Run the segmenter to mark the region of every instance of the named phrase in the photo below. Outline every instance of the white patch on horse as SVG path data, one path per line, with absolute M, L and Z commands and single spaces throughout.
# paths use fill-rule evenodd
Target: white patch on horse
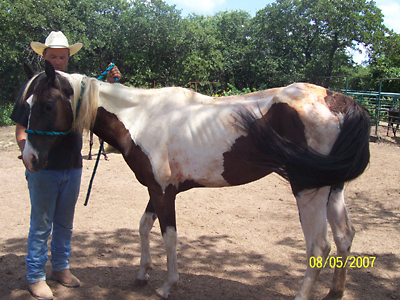
M 37 160 L 39 156 L 39 155 L 36 149 L 34 149 L 29 141 L 29 136 L 27 133 L 24 148 L 22 153 L 22 157 L 24 164 L 29 171 L 33 171 L 33 160 Z M 26 99 L 26 101 L 29 105 L 31 109 L 34 103 L 34 95 L 32 95 Z M 28 121 L 28 129 L 29 127 L 30 118 L 30 114 L 29 112 Z
M 33 160 L 38 160 L 39 155 L 36 149 L 33 148 L 27 137 L 22 155 L 24 164 L 28 170 L 28 171 L 32 171 L 33 169 L 33 163 L 32 165 Z
M 212 186 L 216 187 L 229 185 L 221 174 L 224 172 L 223 162 L 223 154 L 231 149 L 237 138 L 245 134 L 235 126 L 237 112 L 243 107 L 250 109 L 259 115 L 259 107 L 264 114 L 272 103 L 273 93 L 255 93 L 251 96 L 220 99 L 206 96 L 181 88 L 165 88 L 157 90 L 151 90 L 131 89 L 113 85 L 101 84 L 99 106 L 116 115 L 129 131 L 133 140 L 149 158 L 157 181 L 164 190 L 170 184 L 177 185 L 186 180 L 192 180 L 205 186 Z
M 26 101 L 29 105 L 31 108 L 33 104 L 34 103 L 34 99 L 32 98 L 34 98 L 32 94 Z

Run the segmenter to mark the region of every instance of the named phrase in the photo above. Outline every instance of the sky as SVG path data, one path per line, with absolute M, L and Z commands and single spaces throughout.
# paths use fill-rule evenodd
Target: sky
M 176 5 L 176 9 L 181 10 L 182 12 L 182 16 L 186 16 L 191 13 L 207 15 L 212 15 L 220 11 L 243 10 L 249 12 L 251 16 L 255 16 L 256 12 L 266 7 L 266 5 L 275 2 L 275 0 L 200 0 L 166 0 L 164 1 L 170 5 Z M 381 9 L 384 16 L 384 24 L 390 29 L 399 34 L 400 34 L 400 0 L 375 0 L 376 5 Z M 356 52 L 352 52 L 354 61 L 360 63 L 365 59 L 365 55 Z
M 257 11 L 266 7 L 266 5 L 275 2 L 274 0 L 200 0 L 165 0 L 165 2 L 171 5 L 176 5 L 177 10 L 182 10 L 182 15 L 186 17 L 189 13 L 193 13 L 207 15 L 212 15 L 220 11 L 243 10 L 249 12 L 254 17 Z M 389 29 L 393 29 L 395 32 L 400 34 L 400 0 L 375 0 L 376 5 L 381 9 L 384 16 L 384 23 Z

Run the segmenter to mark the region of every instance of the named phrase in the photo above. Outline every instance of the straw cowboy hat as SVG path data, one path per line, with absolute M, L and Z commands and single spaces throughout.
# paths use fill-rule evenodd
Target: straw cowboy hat
M 77 43 L 70 46 L 69 47 L 68 41 L 64 34 L 60 31 L 56 32 L 52 31 L 48 36 L 45 41 L 45 45 L 39 42 L 31 42 L 31 47 L 37 54 L 42 55 L 45 48 L 68 48 L 70 51 L 70 56 L 71 56 L 76 53 L 82 48 L 83 44 L 81 43 Z

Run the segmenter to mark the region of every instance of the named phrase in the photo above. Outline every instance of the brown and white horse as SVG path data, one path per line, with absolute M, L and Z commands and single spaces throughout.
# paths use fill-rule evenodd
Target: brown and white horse
M 308 265 L 310 257 L 326 259 L 330 251 L 327 225 L 329 221 L 339 256 L 345 261 L 349 254 L 355 231 L 348 216 L 344 199 L 344 183 L 358 177 L 369 164 L 369 143 L 370 121 L 366 110 L 350 98 L 315 85 L 300 83 L 244 95 L 221 98 L 208 97 L 186 89 L 176 87 L 150 90 L 131 88 L 118 84 L 108 84 L 83 75 L 55 72 L 50 63 L 46 65 L 46 71 L 32 78 L 28 83 L 21 101 L 26 101 L 30 105 L 29 130 L 58 131 L 92 129 L 94 133 L 120 151 L 141 184 L 147 186 L 150 197 L 146 210 L 140 221 L 141 251 L 141 261 L 136 281 L 138 285 L 147 283 L 151 266 L 149 234 L 155 220 L 159 219 L 167 257 L 167 280 L 156 292 L 163 298 L 167 298 L 171 287 L 178 282 L 177 247 L 177 237 L 175 213 L 175 198 L 178 193 L 196 187 L 218 187 L 239 185 L 254 181 L 273 172 L 278 173 L 289 181 L 299 209 L 300 219 L 306 242 L 307 267 L 303 281 L 295 299 L 309 299 L 311 289 L 322 269 Z M 64 137 L 44 137 L 28 133 L 23 159 L 31 170 L 41 170 L 46 164 L 46 156 L 51 144 L 50 140 Z M 344 293 L 346 268 L 336 268 L 330 291 L 325 299 L 340 299 Z M 77 117 L 73 116 L 79 99 L 81 103 Z M 81 96 L 81 83 L 85 87 Z

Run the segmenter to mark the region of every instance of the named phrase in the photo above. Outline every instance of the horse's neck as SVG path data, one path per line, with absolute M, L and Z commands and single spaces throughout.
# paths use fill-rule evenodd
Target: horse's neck
M 111 109 L 112 110 L 122 110 L 128 108 L 137 107 L 141 106 L 146 103 L 146 99 L 149 95 L 145 95 L 145 90 L 130 88 L 123 86 L 119 84 L 113 84 L 109 83 L 101 82 L 99 86 L 99 107 L 103 107 L 107 110 Z

